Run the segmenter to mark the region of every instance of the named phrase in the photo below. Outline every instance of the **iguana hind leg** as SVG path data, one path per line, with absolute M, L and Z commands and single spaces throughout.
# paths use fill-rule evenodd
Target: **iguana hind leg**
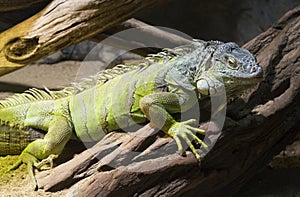
M 68 120 L 64 117 L 60 116 L 55 116 L 50 123 L 48 131 L 44 138 L 45 139 L 38 139 L 27 146 L 23 151 L 19 157 L 19 159 L 15 165 L 10 169 L 12 170 L 16 169 L 23 163 L 27 164 L 29 172 L 34 187 L 36 190 L 37 186 L 36 181 L 34 177 L 34 171 L 33 173 L 34 168 L 41 168 L 45 163 L 43 160 L 41 164 L 39 161 L 45 159 L 51 155 L 59 155 L 70 138 L 72 134 L 72 129 L 70 125 Z

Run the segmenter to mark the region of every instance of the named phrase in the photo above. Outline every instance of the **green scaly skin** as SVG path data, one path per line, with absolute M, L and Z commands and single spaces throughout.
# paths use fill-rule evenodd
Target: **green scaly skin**
M 179 152 L 183 153 L 183 142 L 189 146 L 196 158 L 200 161 L 200 155 L 192 144 L 192 139 L 206 147 L 206 146 L 195 134 L 205 134 L 205 131 L 193 126 L 195 119 L 179 122 L 173 118 L 172 114 L 184 112 L 193 107 L 204 96 L 215 94 L 225 85 L 228 99 L 236 97 L 249 88 L 254 86 L 262 76 L 262 68 L 258 65 L 254 56 L 246 50 L 239 47 L 234 43 L 224 43 L 217 41 L 206 42 L 196 39 L 193 44 L 172 49 L 168 49 L 158 54 L 150 56 L 137 65 L 126 66 L 122 65 L 101 72 L 92 78 L 59 91 L 55 91 L 31 89 L 24 93 L 16 95 L 0 102 L 0 119 L 3 126 L 27 131 L 29 128 L 44 132 L 45 136 L 30 143 L 22 152 L 19 160 L 13 169 L 17 168 L 22 163 L 26 163 L 33 179 L 33 168 L 45 163 L 44 159 L 53 158 L 61 153 L 68 140 L 74 135 L 84 142 L 100 141 L 106 133 L 149 121 L 152 126 L 160 129 L 173 138 L 177 144 Z

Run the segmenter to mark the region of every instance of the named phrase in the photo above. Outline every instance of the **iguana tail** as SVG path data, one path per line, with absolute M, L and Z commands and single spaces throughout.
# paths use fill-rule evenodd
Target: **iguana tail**
M 33 130 L 32 127 L 28 127 L 24 124 L 28 115 L 27 113 L 31 106 L 36 105 L 40 101 L 46 101 L 50 100 L 50 102 L 54 99 L 59 96 L 58 93 L 55 95 L 51 95 L 51 92 L 47 90 L 40 90 L 33 88 L 21 94 L 16 94 L 13 96 L 9 97 L 4 100 L 0 100 L 0 155 L 15 154 L 20 154 L 25 147 L 31 142 L 39 138 L 42 138 L 45 131 Z M 34 112 L 38 115 L 40 110 L 44 110 L 45 113 L 52 109 L 51 105 L 45 105 L 44 107 L 38 106 L 34 108 Z M 32 118 L 39 123 L 39 118 L 32 115 L 28 118 Z M 42 116 L 40 119 L 44 119 Z M 61 95 L 62 97 L 65 95 Z
M 31 142 L 37 139 L 45 137 L 44 136 L 44 134 L 43 134 L 39 131 L 34 130 L 30 128 L 23 128 L 17 125 L 12 127 L 4 123 L 2 123 L 0 127 L 0 155 L 5 155 L 20 154 L 25 147 Z

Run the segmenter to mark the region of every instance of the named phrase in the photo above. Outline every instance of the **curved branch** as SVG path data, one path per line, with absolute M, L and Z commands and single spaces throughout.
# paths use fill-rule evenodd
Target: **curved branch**
M 69 0 L 65 1 L 59 0 L 53 0 L 49 5 L 37 14 L 0 34 L 0 76 L 22 67 L 26 64 L 32 63 L 38 60 L 48 56 L 61 49 L 89 38 L 131 17 L 139 11 L 162 2 L 158 0 L 147 0 L 149 1 L 135 0 L 127 1 L 117 0 L 112 2 L 107 0 L 89 0 L 75 1 Z

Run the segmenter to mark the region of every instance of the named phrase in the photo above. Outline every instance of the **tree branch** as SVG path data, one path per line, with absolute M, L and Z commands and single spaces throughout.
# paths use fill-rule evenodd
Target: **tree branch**
M 143 9 L 162 2 L 158 0 L 151 0 L 147 1 L 137 0 L 125 1 L 117 0 L 113 2 L 106 0 L 91 0 L 75 1 L 69 0 L 65 1 L 59 0 L 53 0 L 47 7 L 32 17 L 5 31 L 0 34 L 0 75 L 10 72 L 49 55 L 61 49 L 89 38 L 131 17 L 139 11 Z
M 150 53 L 155 53 L 159 52 L 163 48 L 174 48 L 174 47 L 191 43 L 191 39 L 189 36 L 181 34 L 180 36 L 178 32 L 171 32 L 175 30 L 166 29 L 168 28 L 162 29 L 149 25 L 143 22 L 133 18 L 131 18 L 113 27 L 102 33 L 96 35 L 89 40 L 97 42 L 102 42 L 102 44 L 104 39 L 106 44 L 122 49 L 126 50 L 134 48 L 133 52 L 143 56 L 145 56 Z M 133 28 L 135 28 L 134 33 L 132 32 L 117 34 L 120 32 L 127 31 Z M 156 47 L 155 49 L 148 46 Z M 110 36 L 114 35 L 114 37 Z

